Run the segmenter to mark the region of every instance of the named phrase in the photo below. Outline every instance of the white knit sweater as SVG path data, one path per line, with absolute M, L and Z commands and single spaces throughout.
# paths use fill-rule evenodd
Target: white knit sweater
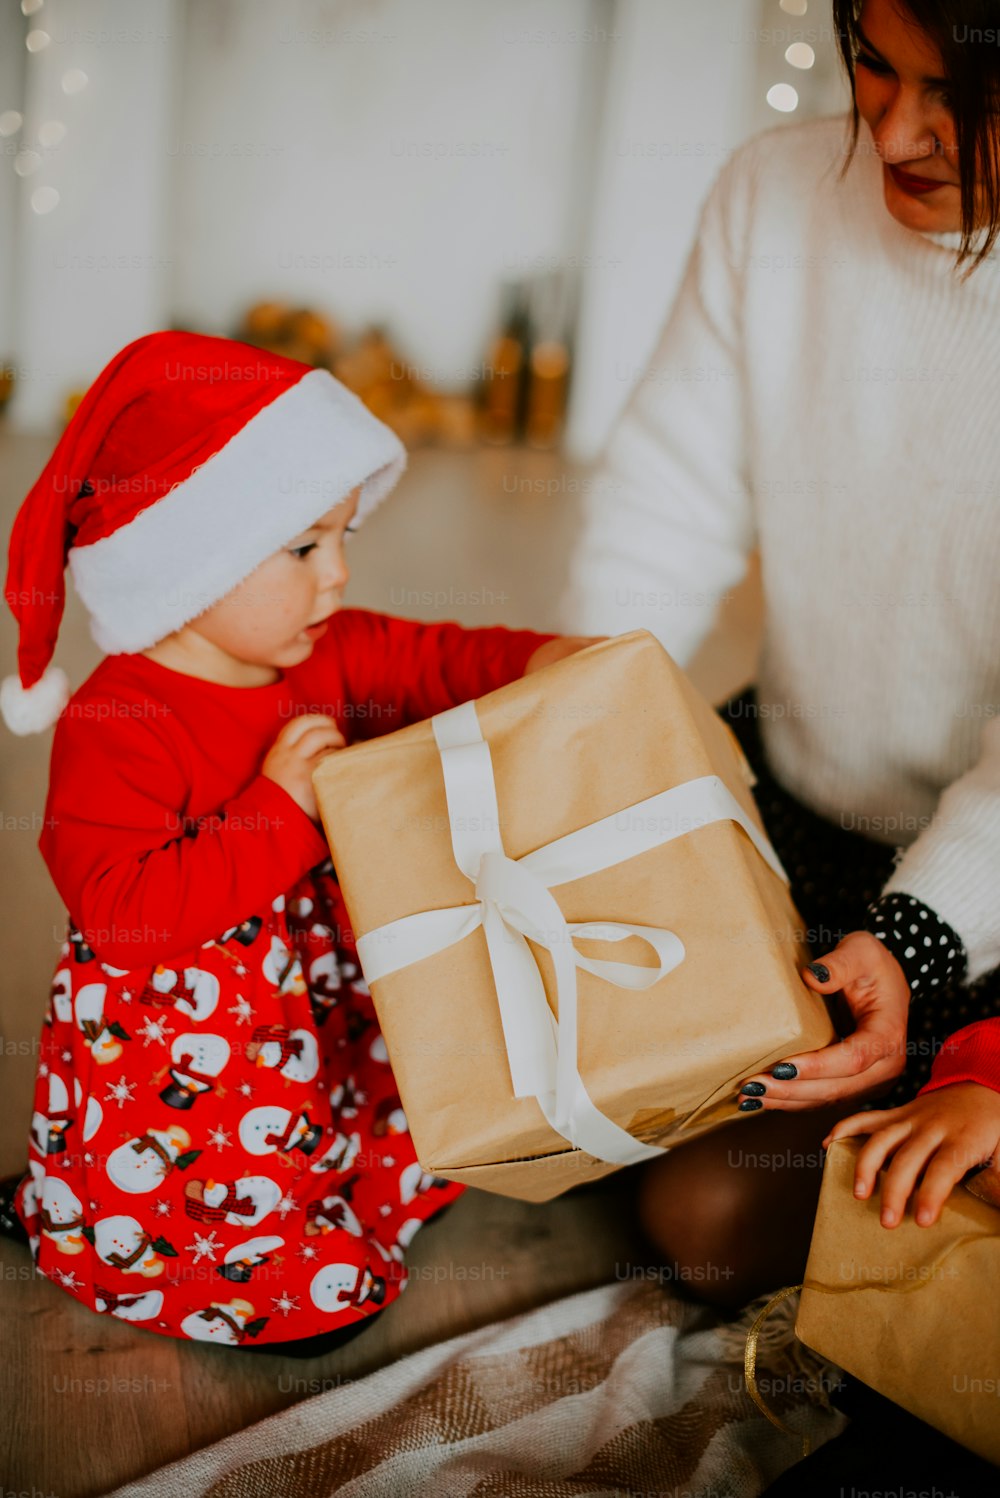
M 593 487 L 562 613 L 566 629 L 590 634 L 649 628 L 682 664 L 689 662 L 755 547 L 760 547 L 766 607 L 765 636 L 756 679 L 765 751 L 776 776 L 800 800 L 831 820 L 901 849 L 885 891 L 908 891 L 938 912 L 965 940 L 971 980 L 1000 963 L 1000 258 L 996 251 L 963 285 L 952 270 L 959 235 L 925 235 L 902 227 L 884 208 L 881 166 L 863 123 L 858 156 L 839 182 L 847 136 L 846 116 L 768 130 L 731 155 L 708 196 L 685 276 L 654 356 L 619 422 Z

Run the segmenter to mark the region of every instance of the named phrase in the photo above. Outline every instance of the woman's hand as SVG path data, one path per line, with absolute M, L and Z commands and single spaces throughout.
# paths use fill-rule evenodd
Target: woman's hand
M 542 645 L 530 656 L 523 672 L 524 676 L 610 637 L 574 637 L 558 636 Z
M 950 1191 L 967 1172 L 986 1163 L 1000 1186 L 1000 1093 L 976 1082 L 951 1083 L 895 1109 L 854 1114 L 837 1122 L 822 1143 L 826 1149 L 834 1140 L 865 1134 L 871 1136 L 857 1155 L 854 1195 L 865 1200 L 872 1194 L 877 1173 L 891 1155 L 892 1160 L 882 1182 L 880 1221 L 888 1229 L 898 1225 L 912 1193 L 916 1223 L 926 1227 L 936 1222 Z
M 345 746 L 345 741 L 333 718 L 324 714 L 310 713 L 295 716 L 280 731 L 262 764 L 261 773 L 279 784 L 312 820 L 318 820 L 319 815 L 311 778 L 313 770 L 326 755 Z
M 841 992 L 856 1026 L 848 1037 L 823 1049 L 789 1057 L 774 1066 L 771 1073 L 748 1078 L 741 1088 L 743 1103 L 755 1099 L 763 1108 L 797 1111 L 834 1103 L 843 1099 L 879 1095 L 905 1070 L 907 1017 L 911 991 L 901 965 L 881 941 L 865 930 L 847 934 L 834 950 L 803 970 L 804 981 L 819 994 L 831 995 Z

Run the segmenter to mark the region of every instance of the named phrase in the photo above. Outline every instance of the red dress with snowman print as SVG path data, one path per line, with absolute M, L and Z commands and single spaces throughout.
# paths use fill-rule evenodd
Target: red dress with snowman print
M 41 851 L 70 915 L 43 1028 L 26 1175 L 15 1200 L 39 1270 L 90 1308 L 164 1335 L 235 1345 L 291 1341 L 339 1329 L 391 1303 L 406 1285 L 405 1248 L 421 1224 L 465 1189 L 425 1174 L 417 1162 L 322 831 L 284 790 L 258 771 L 279 730 L 298 712 L 333 715 L 348 742 L 391 731 L 515 680 L 547 634 L 416 622 L 345 609 L 303 663 L 269 686 L 237 689 L 186 676 L 138 654 L 108 657 L 74 695 L 56 726 Z

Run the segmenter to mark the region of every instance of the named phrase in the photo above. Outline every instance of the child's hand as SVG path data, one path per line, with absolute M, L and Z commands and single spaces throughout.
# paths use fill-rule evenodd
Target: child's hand
M 914 1193 L 915 1221 L 924 1227 L 935 1223 L 952 1188 L 969 1170 L 992 1161 L 992 1172 L 1000 1177 L 1000 1093 L 976 1082 L 951 1083 L 892 1110 L 856 1113 L 837 1122 L 823 1142 L 824 1149 L 835 1140 L 867 1133 L 871 1136 L 858 1154 L 854 1192 L 860 1198 L 870 1197 L 878 1171 L 890 1154 L 893 1158 L 882 1183 L 881 1224 L 893 1228 L 901 1220 L 908 1198 Z
M 559 636 L 540 646 L 529 658 L 523 674 L 527 675 L 531 673 L 601 641 L 609 637 L 573 637 Z
M 326 755 L 345 746 L 345 739 L 339 731 L 333 718 L 323 714 L 312 713 L 295 716 L 282 728 L 263 762 L 261 773 L 279 784 L 313 820 L 318 820 L 319 815 L 311 780 L 312 772 Z

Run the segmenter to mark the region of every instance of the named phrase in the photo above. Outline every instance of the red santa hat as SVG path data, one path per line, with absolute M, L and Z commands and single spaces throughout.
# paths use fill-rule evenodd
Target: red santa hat
M 87 392 L 14 521 L 4 595 L 19 625 L 18 673 L 0 684 L 0 711 L 11 730 L 24 735 L 54 724 L 70 696 L 65 672 L 50 665 L 64 608 L 67 560 L 97 643 L 109 655 L 146 650 L 223 598 L 264 560 L 361 485 L 357 519 L 362 520 L 395 487 L 407 459 L 399 438 L 330 373 L 238 342 L 183 332 L 157 332 L 133 342 L 112 359 Z

